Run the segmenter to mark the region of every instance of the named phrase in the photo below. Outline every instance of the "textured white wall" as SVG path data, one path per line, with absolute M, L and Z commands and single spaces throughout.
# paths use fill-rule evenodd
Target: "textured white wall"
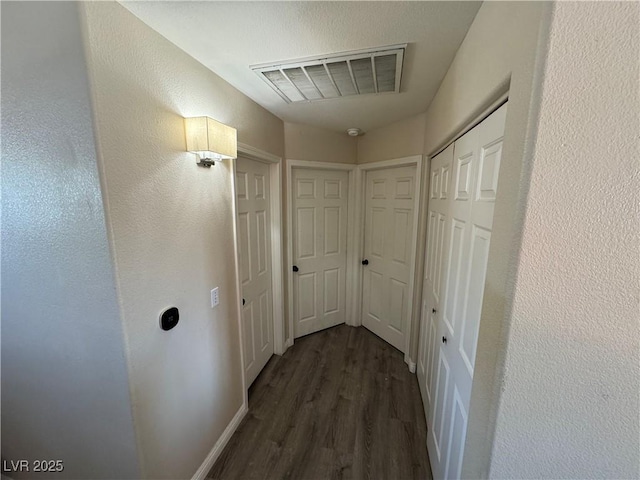
M 638 220 L 640 216 L 640 178 L 638 174 L 640 111 L 638 86 L 640 49 L 640 3 L 558 2 L 554 7 L 549 49 L 540 104 L 539 122 L 508 341 L 508 349 L 490 473 L 493 478 L 637 478 L 640 474 L 639 415 L 640 369 Z
M 357 138 L 349 137 L 346 132 L 340 133 L 312 126 L 285 122 L 284 126 L 285 154 L 286 159 L 343 163 L 356 163 L 357 151 Z
M 374 162 L 423 154 L 424 146 L 426 113 L 421 114 L 399 121 L 384 127 L 367 132 L 358 138 L 357 153 L 357 164 Z
M 84 7 L 89 52 L 89 68 L 94 96 L 99 157 L 103 175 L 108 222 L 115 259 L 117 284 L 127 340 L 134 419 L 144 478 L 189 478 L 194 474 L 243 402 L 242 373 L 234 260 L 231 163 L 219 162 L 209 170 L 197 167 L 194 155 L 186 153 L 182 116 L 207 115 L 239 129 L 239 140 L 277 155 L 283 155 L 283 122 L 255 104 L 115 2 L 87 2 Z M 181 309 L 180 324 L 168 333 L 159 329 L 158 314 L 171 304 Z M 209 290 L 217 285 L 220 290 L 220 306 L 210 309 Z
M 89 88 L 77 7 L 74 2 L 2 2 L 2 373 L 2 459 L 61 459 L 65 469 L 61 474 L 38 474 L 51 478 L 136 478 L 139 474 L 121 324 L 107 237 L 92 128 Z M 35 474 L 9 474 L 14 478 L 30 477 Z

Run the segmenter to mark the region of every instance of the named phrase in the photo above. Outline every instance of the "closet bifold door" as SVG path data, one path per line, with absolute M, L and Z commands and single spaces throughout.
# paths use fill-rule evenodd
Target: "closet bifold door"
M 440 305 L 440 292 L 443 263 L 442 258 L 445 228 L 445 220 L 447 216 L 449 188 L 454 147 L 452 144 L 432 159 L 430 165 L 427 222 L 427 237 L 425 255 L 425 270 L 423 282 L 423 300 L 421 320 L 419 352 L 417 366 L 417 374 L 428 424 L 430 420 L 429 409 L 433 402 L 433 384 L 434 364 L 436 360 L 437 346 L 435 340 L 438 328 L 437 315 Z
M 507 104 L 504 104 L 479 124 L 433 158 L 431 163 L 425 274 L 418 366 L 418 375 L 427 417 L 428 433 L 427 444 L 434 478 L 459 478 L 461 471 L 481 312 L 502 149 Z

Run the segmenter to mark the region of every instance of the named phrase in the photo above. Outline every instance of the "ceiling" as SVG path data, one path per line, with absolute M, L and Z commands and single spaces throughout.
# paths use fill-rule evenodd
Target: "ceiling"
M 344 131 L 350 127 L 357 127 L 365 132 L 417 114 L 426 110 L 480 6 L 480 2 L 426 1 L 363 2 L 359 1 L 320 2 L 300 1 L 281 2 L 187 1 L 122 1 L 123 6 L 151 27 L 259 104 L 285 121 L 312 125 L 336 131 Z M 403 43 L 407 43 L 400 94 L 361 95 L 308 102 L 287 103 L 255 73 L 248 67 L 252 65 Z

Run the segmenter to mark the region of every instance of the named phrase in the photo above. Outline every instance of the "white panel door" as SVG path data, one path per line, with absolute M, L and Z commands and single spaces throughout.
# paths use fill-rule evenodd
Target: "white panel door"
M 427 265 L 419 356 L 419 380 L 427 410 L 428 437 L 427 444 L 434 478 L 459 478 L 461 473 L 477 342 L 498 179 L 507 106 L 504 105 L 447 149 L 433 159 L 431 167 L 431 188 L 429 196 L 429 224 L 427 251 Z
M 415 230 L 414 219 L 414 203 L 416 192 L 416 166 L 407 166 L 370 171 L 366 173 L 363 279 L 362 322 L 364 326 L 399 350 L 404 352 L 411 311 L 409 285 L 410 281 L 412 244 Z
M 294 337 L 299 337 L 346 322 L 346 269 L 348 173 L 344 171 L 301 169 L 296 167 L 292 172 L 292 199 L 293 273 Z
M 242 315 L 243 360 L 247 386 L 254 381 L 274 352 L 273 341 L 272 270 L 271 257 L 269 170 L 268 165 L 255 161 L 239 157 L 236 164 L 236 188 L 238 212 L 237 224 L 239 248 L 239 260 L 243 300 Z
M 440 302 L 441 279 L 443 271 L 443 252 L 445 229 L 445 220 L 448 216 L 451 170 L 454 148 L 452 144 L 431 160 L 429 179 L 429 195 L 427 219 L 427 238 L 425 256 L 425 273 L 423 281 L 423 299 L 419 351 L 417 366 L 417 374 L 425 409 L 427 416 L 433 397 L 432 391 L 435 359 L 437 350 L 436 337 L 438 329 L 438 324 L 436 315 Z

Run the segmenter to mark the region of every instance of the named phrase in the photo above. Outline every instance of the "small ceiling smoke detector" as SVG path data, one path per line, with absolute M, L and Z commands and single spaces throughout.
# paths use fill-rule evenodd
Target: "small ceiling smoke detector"
M 351 128 L 347 129 L 348 136 L 356 137 L 362 134 L 361 130 L 358 128 Z

